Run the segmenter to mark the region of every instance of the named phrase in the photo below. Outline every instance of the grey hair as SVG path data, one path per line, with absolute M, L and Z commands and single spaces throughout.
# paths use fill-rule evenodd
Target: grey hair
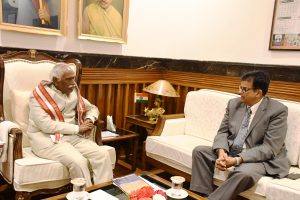
M 64 63 L 60 62 L 62 63 L 57 63 L 52 69 L 49 76 L 50 80 L 50 81 L 54 81 L 53 80 L 54 77 L 60 80 L 65 72 L 69 70 L 71 70 L 72 72 L 72 70 L 68 64 Z

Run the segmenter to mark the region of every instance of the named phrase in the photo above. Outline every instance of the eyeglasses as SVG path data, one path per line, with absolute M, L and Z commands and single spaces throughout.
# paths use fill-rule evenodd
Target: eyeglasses
M 239 90 L 241 93 L 245 93 L 255 88 L 251 88 L 243 87 L 241 85 L 239 86 Z

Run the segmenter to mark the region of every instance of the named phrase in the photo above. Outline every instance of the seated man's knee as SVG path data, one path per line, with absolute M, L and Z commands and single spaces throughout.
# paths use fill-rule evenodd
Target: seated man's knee
M 71 165 L 73 165 L 73 167 L 75 167 L 86 168 L 88 165 L 88 160 L 82 156 L 81 157 L 77 157 L 77 158 L 72 160 Z
M 233 177 L 233 176 L 238 178 L 242 180 L 249 181 L 252 183 L 256 182 L 255 181 L 253 176 L 254 175 L 245 171 L 233 171 L 231 172 L 230 173 L 228 177 L 229 178 Z
M 207 153 L 212 151 L 211 147 L 207 146 L 198 146 L 194 148 L 192 154 L 194 156 L 195 156 Z

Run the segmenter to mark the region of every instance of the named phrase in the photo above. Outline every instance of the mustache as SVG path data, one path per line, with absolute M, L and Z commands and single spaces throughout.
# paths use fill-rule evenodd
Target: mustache
M 73 89 L 77 86 L 75 84 L 73 85 L 69 85 L 68 88 Z

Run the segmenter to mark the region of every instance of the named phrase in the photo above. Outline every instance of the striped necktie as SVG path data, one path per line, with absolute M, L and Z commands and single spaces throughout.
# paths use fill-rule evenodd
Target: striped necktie
M 237 156 L 237 154 L 241 153 L 243 148 L 244 143 L 248 135 L 248 129 L 251 113 L 252 115 L 252 112 L 250 108 L 247 108 L 247 110 L 245 114 L 241 125 L 238 133 L 235 139 L 234 140 L 233 144 L 230 149 L 230 153 L 229 154 L 233 157 Z

